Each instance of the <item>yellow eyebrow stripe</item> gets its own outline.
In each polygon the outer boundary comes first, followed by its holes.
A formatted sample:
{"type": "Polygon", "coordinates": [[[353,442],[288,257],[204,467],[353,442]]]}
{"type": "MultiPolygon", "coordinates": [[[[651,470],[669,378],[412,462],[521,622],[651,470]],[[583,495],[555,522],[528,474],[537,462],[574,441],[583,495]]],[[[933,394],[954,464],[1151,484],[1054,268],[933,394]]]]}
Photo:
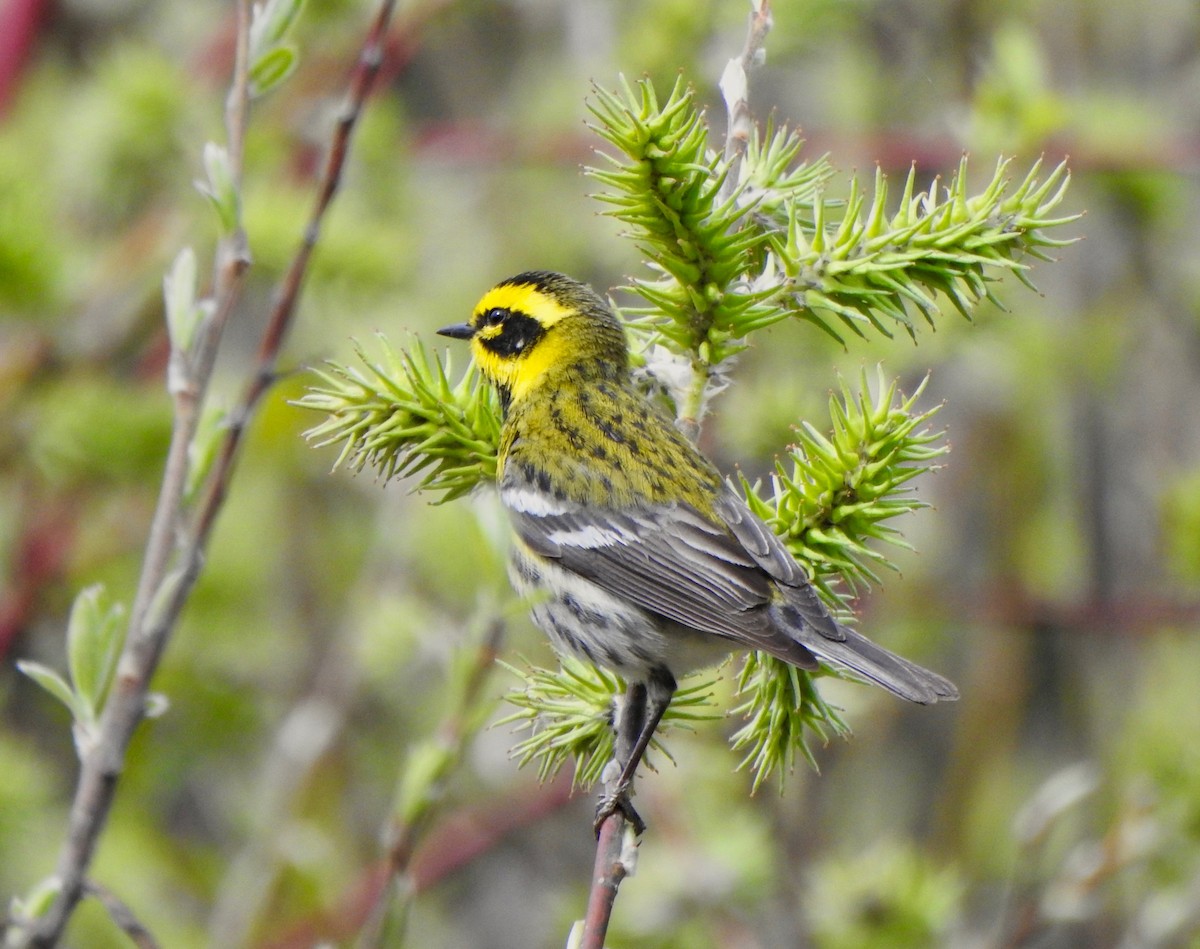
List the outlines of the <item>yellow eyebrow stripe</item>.
{"type": "Polygon", "coordinates": [[[495,307],[524,313],[534,318],[544,327],[549,327],[574,311],[570,309],[535,287],[527,285],[502,285],[494,288],[484,295],[475,309],[474,316],[478,317],[495,307]]]}

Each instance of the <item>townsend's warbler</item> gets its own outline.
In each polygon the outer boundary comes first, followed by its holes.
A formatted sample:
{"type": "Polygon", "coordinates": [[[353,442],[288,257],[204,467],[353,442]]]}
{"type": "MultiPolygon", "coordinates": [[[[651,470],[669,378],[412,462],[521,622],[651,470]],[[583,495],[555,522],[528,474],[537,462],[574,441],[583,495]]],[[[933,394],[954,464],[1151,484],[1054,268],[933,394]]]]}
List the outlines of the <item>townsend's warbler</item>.
{"type": "Polygon", "coordinates": [[[641,828],[626,796],[637,764],[673,694],[679,675],[718,662],[734,649],[761,650],[803,669],[816,669],[820,660],[843,667],[909,701],[929,703],[958,697],[951,682],[886,650],[831,618],[797,561],[674,424],[632,386],[624,329],[609,306],[589,287],[560,274],[530,271],[504,281],[484,295],[467,323],[445,327],[439,334],[470,341],[475,363],[499,394],[503,417],[497,469],[499,492],[517,535],[510,570],[516,591],[531,598],[533,619],[558,649],[581,656],[646,687],[644,726],[612,798],[603,802],[598,822],[619,807],[641,828]]]}

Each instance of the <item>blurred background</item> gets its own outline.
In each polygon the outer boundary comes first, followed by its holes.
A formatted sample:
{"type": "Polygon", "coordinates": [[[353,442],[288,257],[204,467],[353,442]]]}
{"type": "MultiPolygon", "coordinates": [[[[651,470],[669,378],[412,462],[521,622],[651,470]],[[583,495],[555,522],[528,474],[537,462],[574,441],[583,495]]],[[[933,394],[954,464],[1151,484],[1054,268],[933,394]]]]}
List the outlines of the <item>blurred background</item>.
{"type": "MultiPolygon", "coordinates": [[[[921,406],[937,405],[953,452],[917,489],[932,507],[898,525],[916,549],[858,603],[864,631],[958,682],[958,705],[907,709],[880,692],[835,682],[824,689],[856,733],[817,750],[820,775],[803,768],[754,796],[726,741],[737,720],[706,722],[668,742],[677,760],[641,780],[638,806],[650,824],[636,875],[623,886],[608,940],[613,947],[1200,947],[1200,156],[1200,7],[1192,0],[778,0],[765,66],[750,77],[754,112],[804,127],[809,158],[828,152],[843,173],[949,176],[968,150],[979,188],[1004,154],[1019,178],[1038,156],[1074,169],[1063,213],[1087,212],[1061,235],[1085,238],[1030,271],[1039,293],[1007,279],[971,324],[951,313],[917,340],[851,340],[845,349],[805,324],[758,334],[735,386],[717,401],[703,443],[724,469],[764,475],[800,420],[827,425],[829,391],[878,361],[910,391],[931,371],[921,406]]],[[[719,142],[725,113],[715,81],[743,43],[748,5],[732,0],[417,0],[400,6],[381,74],[313,264],[279,384],[256,419],[200,583],[155,680],[171,710],[138,731],[93,875],[129,903],[165,947],[299,947],[351,939],[378,871],[379,837],[406,752],[440,727],[453,656],[472,648],[506,591],[500,514],[489,496],[434,507],[400,483],[330,471],[337,451],[308,447],[301,433],[320,419],[293,406],[324,358],[353,362],[353,349],[461,320],[484,289],[521,269],[552,268],[616,289],[641,266],[579,172],[600,142],[586,129],[589,86],[650,75],[664,94],[681,71],[698,89],[719,142]]],[[[231,6],[202,0],[4,0],[0,23],[0,899],[25,892],[53,869],[77,772],[67,712],[13,667],[23,657],[63,668],[66,615],[79,588],[102,581],[115,599],[131,599],[170,430],[160,281],[183,244],[210,259],[215,222],[194,188],[204,141],[218,139],[235,34],[231,6]]],[[[585,899],[593,852],[590,797],[516,769],[507,726],[485,729],[471,745],[412,861],[411,946],[561,946],[585,899]]],[[[365,1],[310,3],[296,34],[303,60],[293,79],[254,109],[247,146],[246,219],[254,265],[219,368],[215,397],[232,403],[242,389],[272,288],[297,245],[326,143],[372,9],[365,1]]],[[[72,946],[130,946],[97,906],[85,902],[70,929],[72,946]]],[[[502,655],[551,662],[539,633],[514,619],[502,655]]],[[[484,687],[497,698],[516,681],[498,668],[484,687]]]]}

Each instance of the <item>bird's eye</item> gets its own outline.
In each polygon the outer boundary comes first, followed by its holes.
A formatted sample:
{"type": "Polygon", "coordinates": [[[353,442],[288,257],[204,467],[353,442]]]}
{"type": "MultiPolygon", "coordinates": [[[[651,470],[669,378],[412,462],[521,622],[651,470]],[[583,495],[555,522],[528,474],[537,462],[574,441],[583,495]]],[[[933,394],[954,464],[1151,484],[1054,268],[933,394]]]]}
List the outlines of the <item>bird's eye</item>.
{"type": "Polygon", "coordinates": [[[503,308],[492,308],[485,313],[482,322],[482,326],[495,326],[500,324],[505,320],[507,313],[503,308]]]}

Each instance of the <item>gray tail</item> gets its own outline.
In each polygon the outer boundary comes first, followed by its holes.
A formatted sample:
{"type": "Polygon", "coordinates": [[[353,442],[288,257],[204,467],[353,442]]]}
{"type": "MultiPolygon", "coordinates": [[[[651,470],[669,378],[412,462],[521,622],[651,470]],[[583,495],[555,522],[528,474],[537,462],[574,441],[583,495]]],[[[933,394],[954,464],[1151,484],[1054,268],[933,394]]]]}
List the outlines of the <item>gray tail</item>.
{"type": "Polygon", "coordinates": [[[921,704],[930,704],[958,699],[959,694],[955,685],[945,678],[883,648],[856,631],[835,622],[817,601],[814,593],[807,591],[813,602],[804,602],[807,597],[780,605],[775,610],[778,625],[820,660],[844,668],[906,700],[921,704]]]}
{"type": "Polygon", "coordinates": [[[959,696],[956,686],[946,678],[887,650],[851,629],[838,625],[838,630],[845,638],[838,641],[821,637],[806,637],[805,645],[820,659],[845,668],[904,699],[922,704],[956,700],[959,696]]]}

